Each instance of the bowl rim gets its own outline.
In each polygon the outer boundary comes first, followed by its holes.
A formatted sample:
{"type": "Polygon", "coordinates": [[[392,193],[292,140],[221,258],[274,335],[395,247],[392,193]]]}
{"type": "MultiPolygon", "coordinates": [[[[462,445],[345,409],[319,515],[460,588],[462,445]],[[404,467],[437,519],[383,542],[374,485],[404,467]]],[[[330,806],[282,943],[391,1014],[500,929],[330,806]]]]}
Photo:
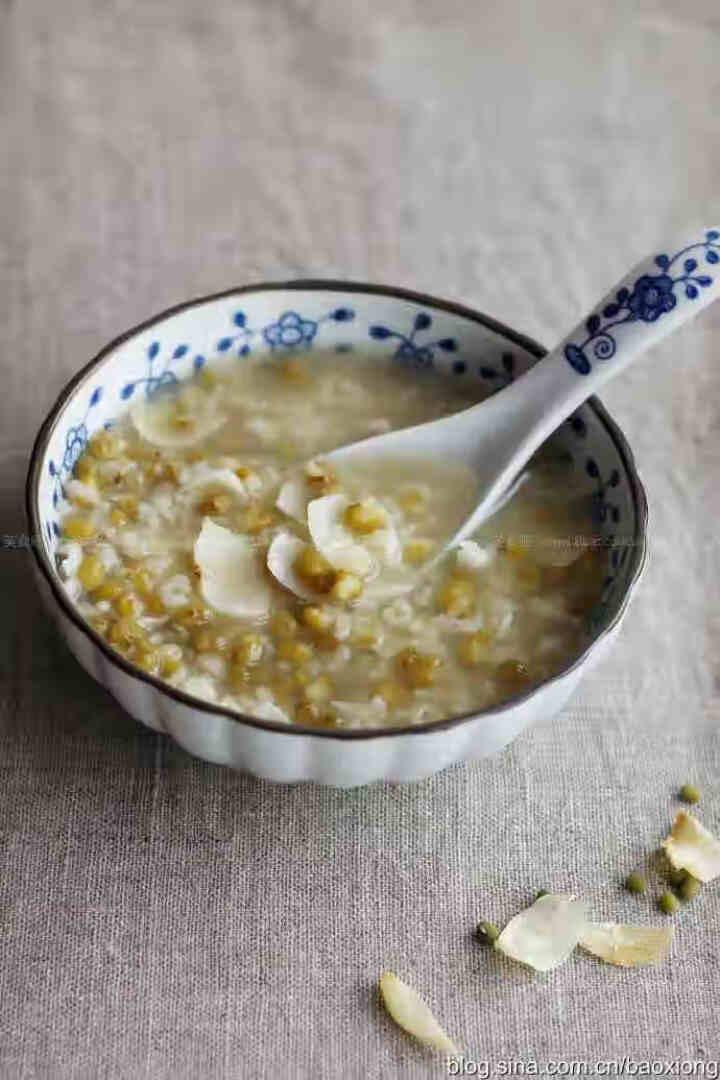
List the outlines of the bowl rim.
{"type": "Polygon", "coordinates": [[[37,538],[42,535],[39,517],[38,496],[42,460],[63,408],[77,390],[114,350],[138,334],[176,314],[215,300],[261,292],[318,291],[366,294],[410,301],[468,319],[524,349],[539,361],[548,351],[534,340],[484,313],[463,304],[401,287],[336,279],[307,278],[238,286],[184,301],[148,318],[110,341],[64,385],[41,425],[30,454],[25,487],[25,511],[30,534],[30,546],[35,562],[61,611],[104,657],[126,674],[145,683],[183,705],[272,733],[346,741],[358,741],[392,737],[429,735],[455,728],[474,719],[501,714],[535,697],[548,686],[564,678],[581,667],[591,652],[616,629],[624,615],[647,560],[648,507],[646,494],[627,440],[598,398],[594,394],[584,402],[595,412],[614,444],[627,474],[636,514],[636,527],[632,546],[636,551],[634,568],[615,616],[569,665],[524,693],[509,698],[498,704],[425,724],[404,727],[329,729],[265,720],[193,696],[138,667],[114,650],[77,611],[62,586],[56,571],[37,538]]]}

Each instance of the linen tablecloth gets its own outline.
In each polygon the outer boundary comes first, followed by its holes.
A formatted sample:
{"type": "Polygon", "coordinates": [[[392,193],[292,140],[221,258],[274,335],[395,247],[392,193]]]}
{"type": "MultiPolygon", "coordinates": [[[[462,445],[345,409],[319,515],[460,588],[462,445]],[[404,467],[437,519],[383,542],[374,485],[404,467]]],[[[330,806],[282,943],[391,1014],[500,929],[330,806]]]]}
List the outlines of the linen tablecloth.
{"type": "MultiPolygon", "coordinates": [[[[479,917],[503,923],[544,887],[586,896],[595,918],[661,922],[651,897],[634,899],[620,888],[624,874],[645,863],[669,827],[680,783],[693,779],[702,789],[701,820],[720,832],[719,555],[720,312],[715,310],[658,349],[602,395],[635,451],[651,502],[650,566],[616,647],[557,719],[536,725],[499,756],[410,785],[350,790],[276,786],[204,764],[129,719],[68,655],[39,606],[25,552],[0,550],[0,1075],[4,1080],[432,1077],[448,1074],[447,1063],[413,1044],[378,1009],[373,986],[383,968],[394,970],[421,991],[478,1072],[579,1061],[595,1076],[598,1062],[700,1062],[710,1075],[720,1053],[719,890],[711,885],[676,917],[672,959],[654,971],[616,970],[582,955],[545,977],[502,961],[472,941],[479,917]]],[[[329,0],[105,0],[3,0],[0,4],[0,365],[0,534],[23,534],[22,488],[29,445],[63,382],[110,338],[172,303],[237,284],[299,276],[328,276],[401,284],[472,304],[550,345],[636,260],[719,221],[720,12],[716,0],[575,3],[570,0],[365,0],[340,5],[329,0]]]]}

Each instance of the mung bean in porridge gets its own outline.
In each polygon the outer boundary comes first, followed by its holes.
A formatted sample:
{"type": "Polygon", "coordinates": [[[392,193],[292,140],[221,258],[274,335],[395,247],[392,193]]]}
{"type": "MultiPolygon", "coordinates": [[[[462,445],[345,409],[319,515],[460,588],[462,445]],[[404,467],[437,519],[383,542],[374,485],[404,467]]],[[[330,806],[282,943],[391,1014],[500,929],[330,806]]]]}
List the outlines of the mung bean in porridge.
{"type": "Polygon", "coordinates": [[[173,391],[136,404],[116,425],[93,436],[70,481],[59,556],[61,575],[79,611],[108,643],[136,665],[196,697],[267,720],[323,727],[378,727],[422,724],[489,706],[525,691],[567,666],[586,642],[584,617],[599,596],[603,575],[601,554],[594,545],[589,500],[574,481],[572,464],[548,444],[532,460],[526,480],[512,500],[472,538],[427,571],[425,567],[477,500],[468,476],[441,463],[424,462],[420,468],[389,461],[371,471],[336,472],[323,461],[323,452],[360,438],[446,415],[478,401],[477,386],[457,386],[431,371],[417,375],[352,358],[315,354],[254,358],[236,369],[204,370],[173,391]]]}

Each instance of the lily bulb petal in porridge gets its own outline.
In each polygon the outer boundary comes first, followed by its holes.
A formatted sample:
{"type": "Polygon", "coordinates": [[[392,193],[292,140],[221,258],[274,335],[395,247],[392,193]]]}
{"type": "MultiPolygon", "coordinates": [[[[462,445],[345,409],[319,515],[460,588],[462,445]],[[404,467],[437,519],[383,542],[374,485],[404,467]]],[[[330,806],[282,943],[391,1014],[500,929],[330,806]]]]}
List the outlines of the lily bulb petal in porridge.
{"type": "Polygon", "coordinates": [[[254,548],[249,537],[218,525],[208,516],[203,521],[202,527],[194,546],[194,560],[200,572],[200,591],[205,602],[215,611],[243,619],[263,618],[270,610],[272,602],[272,591],[261,572],[260,553],[254,548]]]}
{"type": "Polygon", "coordinates": [[[476,712],[523,693],[567,667],[586,645],[586,616],[600,596],[604,572],[586,489],[574,466],[547,444],[530,463],[528,478],[508,503],[471,538],[436,562],[435,557],[478,499],[466,469],[445,462],[385,462],[336,472],[322,454],[377,432],[417,424],[466,408],[483,396],[476,384],[390,366],[318,353],[248,357],[217,370],[203,370],[177,387],[156,392],[91,439],[68,486],[58,561],[65,587],[80,613],[109,646],[139,668],[194,696],[265,722],[329,729],[403,728],[476,712]]]}

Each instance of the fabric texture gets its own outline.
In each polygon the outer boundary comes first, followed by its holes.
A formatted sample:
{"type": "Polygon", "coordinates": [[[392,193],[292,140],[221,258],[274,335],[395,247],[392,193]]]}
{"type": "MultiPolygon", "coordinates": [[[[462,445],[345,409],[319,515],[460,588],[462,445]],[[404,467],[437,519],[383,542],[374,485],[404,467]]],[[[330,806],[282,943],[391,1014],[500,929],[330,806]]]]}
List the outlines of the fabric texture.
{"type": "MultiPolygon", "coordinates": [[[[475,944],[471,932],[480,917],[502,924],[544,887],[586,896],[595,918],[660,923],[655,852],[678,805],[674,793],[688,779],[702,788],[701,819],[720,834],[720,562],[716,526],[720,503],[720,309],[715,308],[613,383],[602,398],[627,435],[647,487],[651,509],[650,564],[613,654],[591,673],[562,715],[532,728],[499,756],[415,784],[351,790],[276,786],[204,764],[130,720],[69,656],[41,610],[26,553],[0,550],[0,1076],[5,1080],[432,1077],[447,1074],[446,1062],[412,1043],[381,1013],[373,988],[382,969],[394,970],[421,992],[470,1062],[586,1061],[591,1076],[599,1059],[712,1061],[720,1055],[720,887],[710,885],[676,916],[672,959],[656,970],[615,970],[579,953],[554,973],[536,976],[475,944]],[[639,866],[651,874],[651,895],[632,898],[620,888],[624,875],[639,866]]],[[[237,284],[299,276],[328,276],[399,284],[466,302],[551,345],[637,260],[718,223],[720,20],[717,2],[525,0],[362,0],[216,0],[1,1],[0,6],[0,368],[0,534],[23,534],[22,488],[29,449],[42,418],[67,379],[110,338],[177,301],[237,284]]]]}

